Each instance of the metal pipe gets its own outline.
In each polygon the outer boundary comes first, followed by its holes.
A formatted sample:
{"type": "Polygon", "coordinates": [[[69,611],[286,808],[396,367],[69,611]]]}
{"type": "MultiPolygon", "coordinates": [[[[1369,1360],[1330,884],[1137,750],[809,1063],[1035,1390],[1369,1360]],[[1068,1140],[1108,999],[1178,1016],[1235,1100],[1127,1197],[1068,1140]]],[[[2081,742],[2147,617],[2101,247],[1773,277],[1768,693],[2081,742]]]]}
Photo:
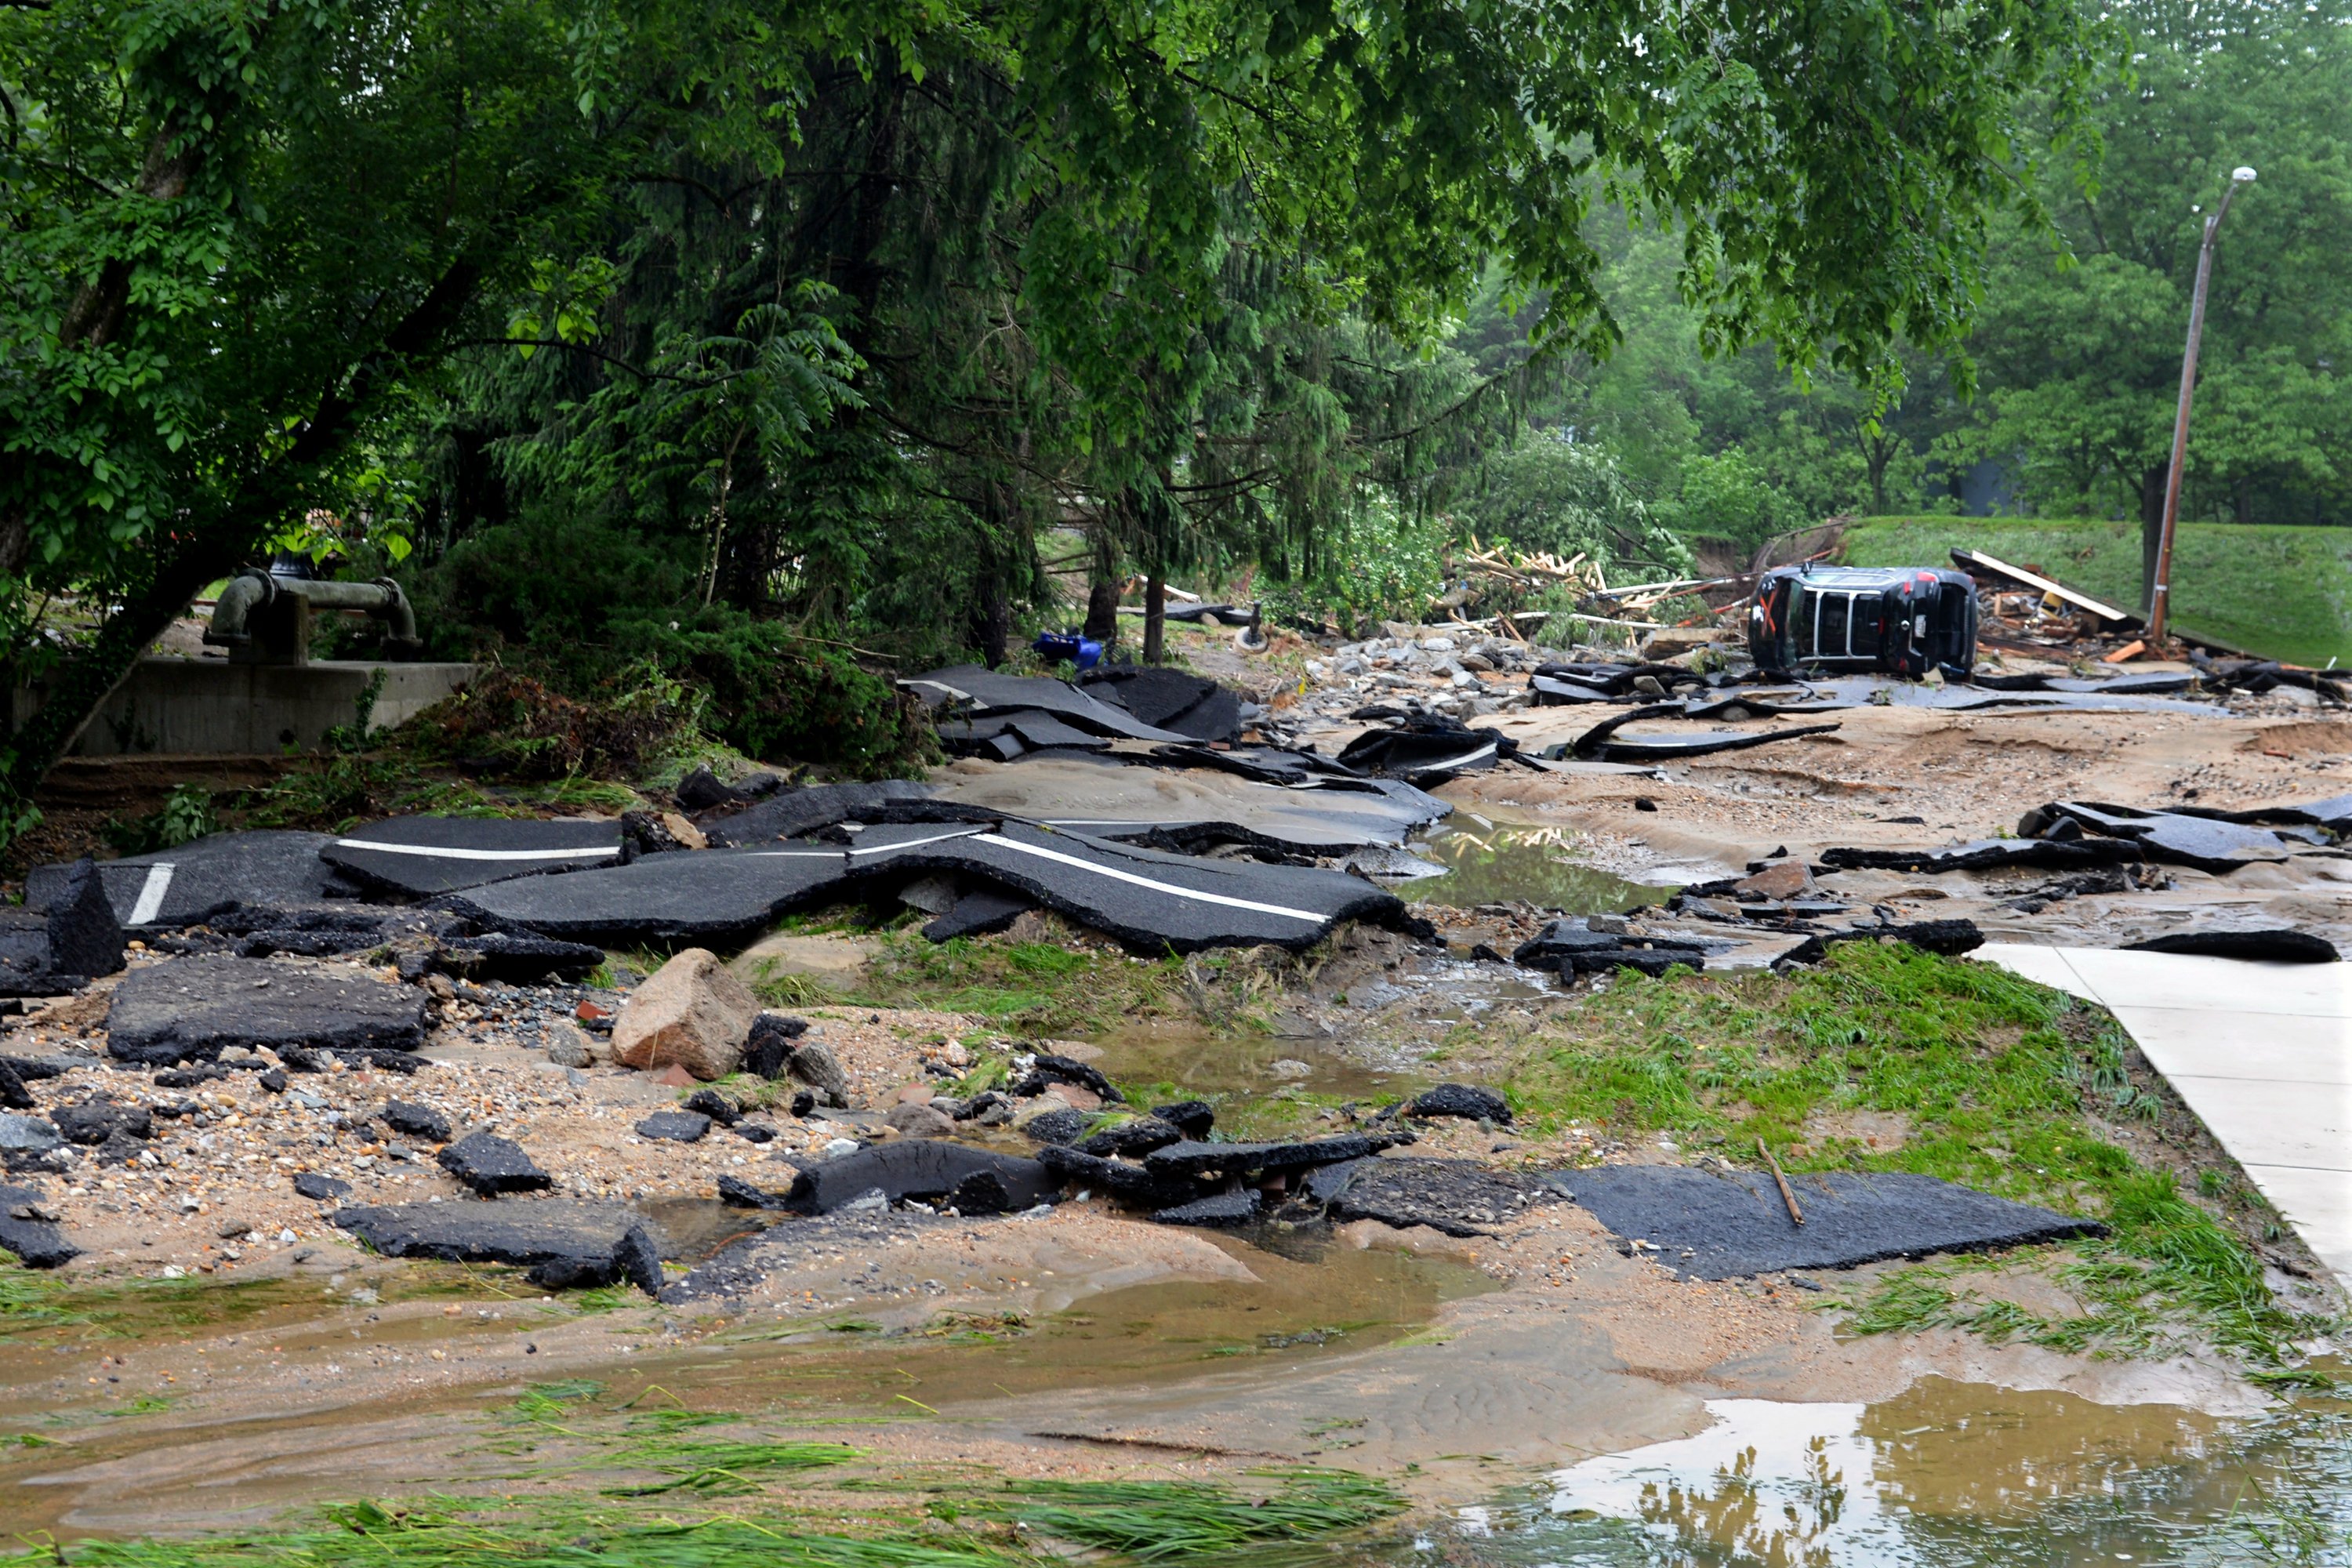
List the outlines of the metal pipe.
{"type": "Polygon", "coordinates": [[[2254,182],[2257,171],[2242,165],[2235,169],[2216,209],[2204,225],[2181,376],[2155,571],[2150,591],[2146,640],[2159,655],[2167,627],[2170,564],[2185,466],[2185,454],[2212,259],[2218,231],[2239,186],[2254,182]]]}
{"type": "Polygon", "coordinates": [[[259,569],[248,569],[228,582],[219,596],[203,641],[215,646],[243,647],[251,644],[253,614],[275,603],[281,595],[300,598],[314,608],[362,610],[386,623],[386,644],[409,649],[421,646],[413,607],[397,583],[386,577],[367,584],[278,577],[259,569]]]}
{"type": "Polygon", "coordinates": [[[252,612],[275,602],[277,583],[268,573],[254,568],[239,574],[226,584],[220,594],[202,641],[212,646],[245,647],[251,641],[249,622],[252,612]]]}

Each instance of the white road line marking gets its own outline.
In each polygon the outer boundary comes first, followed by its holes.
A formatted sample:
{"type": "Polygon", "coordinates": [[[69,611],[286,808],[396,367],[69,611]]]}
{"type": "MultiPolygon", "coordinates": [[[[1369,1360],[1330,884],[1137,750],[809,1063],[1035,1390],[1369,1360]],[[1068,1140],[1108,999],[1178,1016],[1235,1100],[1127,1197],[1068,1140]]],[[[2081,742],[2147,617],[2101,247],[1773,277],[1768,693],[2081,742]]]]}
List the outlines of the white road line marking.
{"type": "Polygon", "coordinates": [[[1319,924],[1326,922],[1326,915],[1174,886],[1116,868],[1095,864],[1083,858],[1043,847],[1025,845],[993,833],[978,835],[978,841],[1031,855],[1181,899],[1240,909],[1319,924]]]}
{"type": "Polygon", "coordinates": [[[1450,760],[1411,764],[1411,771],[1417,773],[1443,769],[1462,767],[1496,754],[1496,743],[1489,743],[1472,752],[1450,760]]]}
{"type": "Polygon", "coordinates": [[[498,850],[444,847],[352,839],[337,839],[335,847],[409,856],[478,861],[520,861],[614,858],[619,854],[619,846],[535,850],[498,850]]]}
{"type": "Polygon", "coordinates": [[[175,863],[154,863],[149,868],[127,923],[132,925],[148,924],[157,919],[175,871],[175,863]]]}

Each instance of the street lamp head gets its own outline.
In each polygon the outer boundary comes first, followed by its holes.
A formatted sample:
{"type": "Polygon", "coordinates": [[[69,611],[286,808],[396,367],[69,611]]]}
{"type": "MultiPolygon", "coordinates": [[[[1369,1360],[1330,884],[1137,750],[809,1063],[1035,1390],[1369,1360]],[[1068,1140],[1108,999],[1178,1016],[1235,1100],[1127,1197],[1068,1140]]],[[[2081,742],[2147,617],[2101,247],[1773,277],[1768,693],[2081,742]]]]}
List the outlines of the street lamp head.
{"type": "Polygon", "coordinates": [[[2231,179],[2236,184],[2252,184],[2257,179],[2256,170],[2250,166],[2240,166],[2232,171],[2231,179]]]}

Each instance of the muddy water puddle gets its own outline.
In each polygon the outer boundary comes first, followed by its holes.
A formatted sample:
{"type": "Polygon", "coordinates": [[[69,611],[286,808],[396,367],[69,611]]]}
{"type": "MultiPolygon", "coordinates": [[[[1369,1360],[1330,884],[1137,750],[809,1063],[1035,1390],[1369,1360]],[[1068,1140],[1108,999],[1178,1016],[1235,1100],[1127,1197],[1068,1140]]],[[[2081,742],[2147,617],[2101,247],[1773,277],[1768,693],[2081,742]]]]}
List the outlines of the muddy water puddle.
{"type": "Polygon", "coordinates": [[[1165,1092],[1176,1098],[1259,1097],[1290,1085],[1319,1094],[1367,1098],[1408,1094],[1424,1085],[1404,1067],[1383,1068],[1355,1059],[1317,1037],[1217,1031],[1196,1024],[1141,1021],[1094,1038],[1104,1056],[1096,1065],[1114,1081],[1136,1091],[1165,1092]]]}
{"type": "Polygon", "coordinates": [[[1880,1405],[1713,1399],[1706,1407],[1715,1425],[1691,1437],[1589,1460],[1552,1474],[1535,1491],[1470,1510],[1371,1560],[1480,1565],[1688,1565],[1692,1568],[1863,1568],[1973,1564],[2059,1565],[2352,1561],[2352,1412],[2334,1399],[2307,1400],[2255,1421],[2228,1421],[2168,1405],[2105,1406],[2059,1392],[2021,1392],[1932,1377],[1880,1405]]]}
{"type": "MultiPolygon", "coordinates": [[[[237,1319],[185,1343],[205,1345],[215,1381],[141,1398],[99,1390],[61,1414],[52,1370],[81,1384],[90,1355],[66,1361],[10,1348],[4,1367],[16,1387],[0,1390],[0,1529],[118,1533],[132,1528],[198,1529],[263,1519],[303,1503],[415,1491],[469,1492],[488,1479],[515,1475],[518,1379],[415,1387],[406,1374],[424,1356],[502,1333],[534,1341],[558,1331],[573,1309],[542,1304],[503,1271],[479,1271],[476,1288],[516,1287],[517,1301],[477,1297],[397,1319],[357,1304],[335,1310],[314,1282],[288,1282],[238,1296],[237,1319]],[[255,1396],[248,1376],[267,1369],[300,1372],[298,1404],[255,1396]],[[245,1310],[264,1297],[287,1321],[271,1324],[245,1310]],[[21,1432],[37,1445],[19,1451],[5,1440],[21,1432]]],[[[827,1322],[748,1319],[683,1343],[635,1320],[610,1320],[635,1341],[630,1351],[549,1369],[568,1413],[561,1425],[589,1439],[655,1407],[742,1416],[785,1429],[890,1422],[964,1423],[1046,1434],[1063,1395],[1076,1389],[1164,1385],[1239,1369],[1276,1382],[1312,1360],[1389,1344],[1428,1325],[1444,1304],[1499,1288],[1493,1279],[1462,1265],[1391,1251],[1356,1249],[1322,1233],[1285,1233],[1258,1247],[1238,1237],[1212,1238],[1248,1276],[1129,1286],[1091,1295],[1055,1314],[943,1313],[919,1326],[886,1330],[848,1308],[827,1322]]],[[[214,1298],[249,1289],[210,1287],[214,1298]]]]}
{"type": "Polygon", "coordinates": [[[1467,909],[1482,904],[1520,901],[1572,914],[1621,913],[1665,900],[1675,889],[1633,882],[1582,862],[1577,852],[1579,833],[1569,827],[1484,822],[1468,812],[1459,810],[1413,847],[1413,853],[1445,868],[1445,873],[1402,883],[1395,890],[1410,900],[1467,909]]]}

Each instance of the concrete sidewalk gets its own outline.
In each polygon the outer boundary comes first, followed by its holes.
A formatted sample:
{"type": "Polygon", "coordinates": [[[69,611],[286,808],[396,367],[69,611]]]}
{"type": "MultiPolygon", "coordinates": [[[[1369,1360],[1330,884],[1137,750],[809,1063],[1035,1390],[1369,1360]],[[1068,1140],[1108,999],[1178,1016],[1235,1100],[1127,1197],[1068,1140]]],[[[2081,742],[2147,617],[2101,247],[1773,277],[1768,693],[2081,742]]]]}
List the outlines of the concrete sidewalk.
{"type": "Polygon", "coordinates": [[[2319,1258],[2352,1289],[2352,963],[2286,964],[2091,948],[1989,944],[1971,955],[2108,1007],[2169,1083],[2319,1258]]]}

